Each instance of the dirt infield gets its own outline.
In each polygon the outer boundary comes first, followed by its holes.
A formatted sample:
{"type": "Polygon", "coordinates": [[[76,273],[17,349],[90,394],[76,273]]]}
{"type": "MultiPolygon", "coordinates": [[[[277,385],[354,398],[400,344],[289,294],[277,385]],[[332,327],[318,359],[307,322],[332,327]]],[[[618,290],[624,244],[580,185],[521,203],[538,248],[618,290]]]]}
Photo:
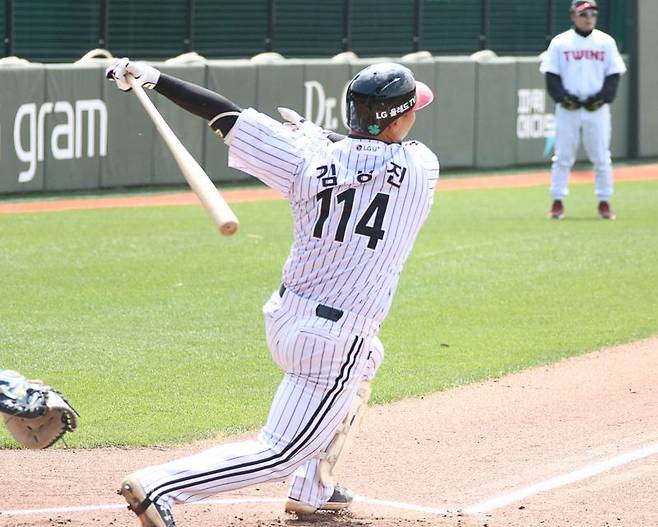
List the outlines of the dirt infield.
{"type": "MultiPolygon", "coordinates": [[[[338,515],[324,514],[313,520],[299,519],[282,512],[286,482],[277,482],[217,497],[225,501],[175,507],[174,512],[179,526],[267,527],[446,526],[454,527],[605,526],[646,527],[658,525],[656,494],[658,486],[658,337],[470,386],[371,409],[339,478],[359,496],[349,513],[338,515]]],[[[0,507],[0,527],[91,526],[134,527],[139,525],[113,492],[123,475],[140,467],[198,451],[211,445],[207,442],[174,449],[124,449],[21,451],[0,451],[3,497],[0,507]]]]}
{"type": "MultiPolygon", "coordinates": [[[[489,381],[371,409],[339,476],[340,482],[352,488],[358,496],[349,514],[322,514],[310,519],[298,519],[282,512],[287,482],[272,483],[219,496],[215,500],[174,508],[178,527],[204,526],[243,527],[426,527],[554,527],[646,527],[658,525],[658,382],[658,336],[489,381]]],[[[0,450],[1,484],[0,527],[136,527],[138,523],[114,491],[122,477],[135,469],[199,451],[225,439],[174,448],[145,448],[88,450],[57,448],[44,451],[0,450]]],[[[163,195],[0,203],[0,213],[20,213],[105,207],[180,205],[198,203],[190,192],[163,195]]],[[[439,190],[547,185],[548,173],[442,180],[439,190]]],[[[658,179],[658,164],[616,169],[616,180],[658,179]]],[[[227,200],[276,199],[276,194],[266,190],[226,191],[227,200]]],[[[591,182],[591,172],[574,173],[574,182],[591,182]]]]}
{"type": "MultiPolygon", "coordinates": [[[[92,198],[63,199],[24,201],[9,203],[0,203],[0,214],[46,212],[66,210],[154,206],[170,206],[198,204],[198,198],[191,192],[177,192],[162,194],[92,198]]],[[[535,172],[523,174],[440,179],[438,192],[472,189],[548,186],[550,179],[550,172],[535,172]]],[[[615,168],[615,181],[658,180],[658,164],[635,165],[615,168]]],[[[265,188],[237,190],[225,190],[221,192],[228,203],[250,201],[282,199],[275,191],[265,188]]],[[[573,171],[571,178],[571,184],[592,184],[592,171],[573,171]]]]}

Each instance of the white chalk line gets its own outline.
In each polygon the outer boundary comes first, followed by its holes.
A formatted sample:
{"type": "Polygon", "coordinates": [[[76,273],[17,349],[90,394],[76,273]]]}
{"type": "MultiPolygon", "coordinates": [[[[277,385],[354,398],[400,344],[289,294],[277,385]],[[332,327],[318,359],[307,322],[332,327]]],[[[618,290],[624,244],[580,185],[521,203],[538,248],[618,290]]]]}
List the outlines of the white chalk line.
{"type": "Polygon", "coordinates": [[[463,513],[470,514],[486,513],[513,503],[518,502],[528,497],[593,477],[602,473],[624,465],[653,455],[658,454],[658,443],[653,443],[639,449],[616,456],[612,458],[588,465],[582,468],[514,491],[464,508],[463,513]]]}
{"type": "Polygon", "coordinates": [[[457,513],[457,509],[451,511],[447,509],[440,509],[414,504],[407,503],[403,502],[384,500],[366,497],[366,496],[355,495],[354,500],[358,502],[386,506],[388,507],[406,510],[411,510],[417,512],[423,512],[431,514],[445,516],[457,513]]]}
{"type": "Polygon", "coordinates": [[[104,510],[108,510],[125,508],[125,505],[111,504],[113,505],[105,505],[99,504],[97,505],[65,507],[47,508],[25,509],[17,509],[0,511],[0,517],[7,516],[35,515],[44,514],[71,513],[72,512],[90,512],[104,510]]]}
{"type": "MultiPolygon", "coordinates": [[[[582,468],[538,483],[523,487],[514,491],[459,509],[441,509],[403,502],[377,499],[359,495],[354,496],[355,501],[365,503],[412,511],[444,516],[458,514],[476,515],[486,513],[535,495],[593,477],[607,471],[650,456],[658,454],[658,443],[652,443],[642,448],[616,456],[612,458],[588,465],[582,468]]],[[[0,516],[13,516],[81,512],[87,512],[124,509],[126,504],[98,504],[82,506],[24,509],[0,510],[0,516]]],[[[263,497],[259,498],[210,499],[192,503],[187,505],[207,505],[211,504],[224,505],[276,503],[283,503],[285,499],[263,497]]]]}

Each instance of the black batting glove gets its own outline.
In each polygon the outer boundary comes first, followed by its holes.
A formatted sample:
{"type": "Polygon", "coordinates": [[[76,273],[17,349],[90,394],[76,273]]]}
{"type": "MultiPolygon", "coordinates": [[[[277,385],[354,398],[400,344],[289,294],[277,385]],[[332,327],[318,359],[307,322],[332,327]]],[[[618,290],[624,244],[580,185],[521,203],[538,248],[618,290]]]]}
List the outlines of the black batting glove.
{"type": "Polygon", "coordinates": [[[574,96],[569,94],[565,94],[559,101],[562,106],[566,109],[572,111],[579,109],[581,105],[580,101],[574,96]]]}
{"type": "Polygon", "coordinates": [[[588,111],[592,112],[596,111],[602,107],[606,102],[600,95],[596,95],[588,98],[583,104],[583,105],[588,111]]]}

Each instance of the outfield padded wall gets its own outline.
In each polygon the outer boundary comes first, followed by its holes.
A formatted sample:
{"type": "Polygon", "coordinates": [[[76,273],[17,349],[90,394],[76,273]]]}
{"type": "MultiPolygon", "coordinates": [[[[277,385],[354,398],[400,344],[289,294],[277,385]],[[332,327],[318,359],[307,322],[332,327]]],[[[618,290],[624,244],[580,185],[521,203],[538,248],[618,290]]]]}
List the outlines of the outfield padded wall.
{"type": "Polygon", "coordinates": [[[477,84],[475,138],[475,166],[485,168],[514,165],[516,159],[515,136],[517,84],[516,63],[514,59],[505,57],[479,61],[477,67],[477,84]]]}
{"type": "MultiPolygon", "coordinates": [[[[207,126],[205,121],[177,106],[155,91],[151,91],[153,102],[160,113],[193,157],[201,163],[203,159],[205,130],[207,126]]],[[[160,134],[156,133],[153,137],[152,182],[156,184],[180,184],[186,182],[172,154],[160,134]]],[[[202,86],[206,84],[206,68],[200,65],[182,66],[173,66],[165,64],[153,64],[163,72],[202,86]]]]}
{"type": "Polygon", "coordinates": [[[304,64],[300,61],[286,61],[281,63],[257,64],[257,96],[256,107],[264,113],[276,119],[281,120],[277,107],[297,108],[304,100],[304,64]]]}
{"type": "Polygon", "coordinates": [[[477,91],[476,62],[467,57],[440,57],[436,59],[434,114],[435,118],[435,133],[434,138],[442,167],[458,166],[463,167],[469,167],[474,165],[475,129],[475,103],[477,91]]]}
{"type": "MultiPolygon", "coordinates": [[[[435,143],[436,121],[436,110],[438,105],[432,104],[417,113],[412,135],[416,139],[426,144],[431,145],[435,143]]],[[[434,61],[404,61],[403,59],[402,63],[411,69],[416,79],[425,83],[435,89],[432,82],[436,75],[436,66],[434,61]]]]}
{"type": "Polygon", "coordinates": [[[100,65],[75,66],[58,64],[49,64],[45,66],[45,100],[48,105],[52,104],[52,112],[43,112],[43,127],[39,126],[38,131],[43,129],[45,182],[44,190],[53,191],[76,189],[95,189],[100,187],[100,160],[107,149],[108,139],[105,132],[109,128],[103,124],[109,118],[107,110],[100,99],[102,78],[100,65]]]}
{"type": "MultiPolygon", "coordinates": [[[[629,134],[628,132],[631,125],[630,110],[629,75],[625,74],[620,81],[616,99],[611,106],[612,131],[611,144],[611,152],[613,159],[627,157],[630,155],[629,134]]],[[[630,67],[628,57],[624,57],[626,64],[630,67]]]]}
{"type": "MultiPolygon", "coordinates": [[[[552,141],[549,133],[555,105],[546,94],[538,58],[495,57],[485,53],[474,56],[434,57],[418,54],[401,59],[381,58],[341,62],[330,59],[297,59],[260,63],[247,59],[199,62],[187,65],[154,63],[164,71],[218,91],[244,108],[256,107],[278,120],[277,106],[289,107],[323,127],[345,132],[345,89],[352,76],[364,67],[375,62],[398,60],[409,66],[418,78],[434,88],[437,101],[419,114],[411,137],[425,143],[437,153],[443,168],[460,167],[498,168],[532,164],[549,167],[552,141]]],[[[4,96],[0,109],[0,194],[177,184],[185,182],[173,158],[136,97],[121,92],[103,78],[107,61],[99,60],[88,65],[56,65],[0,66],[0,90],[4,96]]],[[[227,149],[202,119],[189,114],[153,91],[147,91],[167,122],[215,182],[240,181],[250,177],[227,166],[227,149]]],[[[613,132],[612,149],[615,159],[628,156],[629,106],[629,75],[623,77],[618,96],[613,106],[613,132]]],[[[648,128],[658,113],[653,105],[641,124],[648,128]]],[[[644,139],[645,151],[651,152],[652,137],[644,139]]],[[[586,159],[581,148],[580,159],[586,159]]]]}
{"type": "Polygon", "coordinates": [[[108,129],[108,148],[107,155],[101,159],[101,187],[105,188],[149,185],[153,183],[152,170],[154,137],[156,133],[152,122],[146,113],[138,99],[134,95],[121,92],[111,82],[103,81],[101,91],[101,98],[105,102],[109,116],[108,129]]]}
{"type": "MultiPolygon", "coordinates": [[[[251,61],[247,60],[223,61],[211,61],[207,63],[207,85],[208,89],[219,92],[243,108],[255,107],[257,103],[257,69],[251,61]]],[[[227,149],[222,143],[221,139],[204,123],[206,127],[204,145],[205,143],[205,155],[204,159],[206,172],[213,181],[235,181],[244,180],[251,177],[240,171],[227,167],[228,160],[227,149]]]]}
{"type": "Polygon", "coordinates": [[[38,113],[45,99],[45,71],[43,67],[35,65],[33,66],[7,66],[0,68],[0,92],[2,99],[0,106],[0,192],[7,193],[40,191],[44,189],[44,163],[38,159],[38,144],[39,136],[37,127],[38,113]]]}
{"type": "Polygon", "coordinates": [[[549,97],[545,93],[545,80],[543,76],[537,74],[541,60],[537,57],[519,58],[516,62],[516,80],[515,137],[516,141],[515,158],[517,164],[527,164],[540,163],[550,156],[550,146],[546,144],[553,132],[554,124],[554,105],[549,97]]]}
{"type": "Polygon", "coordinates": [[[295,102],[293,108],[305,118],[317,123],[324,128],[333,129],[341,133],[346,133],[345,120],[345,106],[344,99],[346,84],[346,79],[351,79],[351,70],[349,64],[335,62],[328,59],[304,60],[304,91],[303,98],[295,102]]]}
{"type": "Polygon", "coordinates": [[[657,94],[658,78],[658,31],[656,31],[656,22],[658,18],[658,3],[654,0],[638,0],[638,63],[637,67],[638,83],[638,153],[640,157],[658,156],[658,98],[657,94]]]}

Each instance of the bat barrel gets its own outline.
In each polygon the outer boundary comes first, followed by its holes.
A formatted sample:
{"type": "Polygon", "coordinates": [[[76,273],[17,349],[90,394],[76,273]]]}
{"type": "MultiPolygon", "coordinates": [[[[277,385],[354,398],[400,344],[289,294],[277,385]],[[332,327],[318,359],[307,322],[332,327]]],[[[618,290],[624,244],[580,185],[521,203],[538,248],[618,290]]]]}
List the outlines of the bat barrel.
{"type": "Polygon", "coordinates": [[[127,79],[136,95],[167,145],[187,182],[200,200],[206,211],[222,234],[228,236],[234,234],[238,229],[239,223],[237,218],[208,176],[171,129],[138,82],[129,74],[127,79]]]}

